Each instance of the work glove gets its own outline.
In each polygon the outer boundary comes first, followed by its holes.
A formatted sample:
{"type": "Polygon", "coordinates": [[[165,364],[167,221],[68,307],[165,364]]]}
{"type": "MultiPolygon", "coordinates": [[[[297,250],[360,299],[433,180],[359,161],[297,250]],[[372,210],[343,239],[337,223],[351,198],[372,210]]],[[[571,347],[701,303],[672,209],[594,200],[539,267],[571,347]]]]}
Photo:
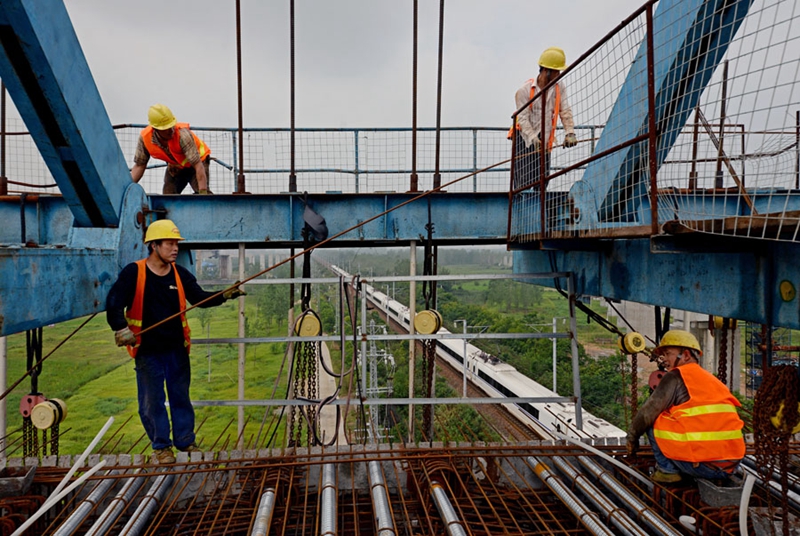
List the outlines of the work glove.
{"type": "Polygon", "coordinates": [[[238,281],[234,283],[234,286],[228,289],[223,292],[223,297],[228,300],[241,296],[245,296],[246,292],[239,288],[240,282],[238,281]]]}
{"type": "Polygon", "coordinates": [[[568,133],[565,137],[563,145],[565,148],[569,148],[573,147],[577,145],[578,141],[574,133],[568,133]]]}
{"type": "Polygon", "coordinates": [[[131,331],[129,327],[125,327],[125,328],[115,331],[115,342],[118,347],[127,346],[135,346],[137,343],[136,335],[131,331]]]}

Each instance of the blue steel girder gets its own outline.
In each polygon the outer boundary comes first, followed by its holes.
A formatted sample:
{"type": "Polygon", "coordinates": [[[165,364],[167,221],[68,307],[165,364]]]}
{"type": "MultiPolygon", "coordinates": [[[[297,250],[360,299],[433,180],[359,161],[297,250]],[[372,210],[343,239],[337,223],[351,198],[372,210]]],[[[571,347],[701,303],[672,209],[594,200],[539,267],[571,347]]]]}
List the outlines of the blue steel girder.
{"type": "MultiPolygon", "coordinates": [[[[199,196],[145,196],[143,188],[128,179],[118,228],[80,228],[73,225],[61,198],[44,196],[30,199],[21,212],[19,203],[0,202],[0,220],[10,224],[0,228],[0,336],[103,311],[106,296],[120,269],[130,262],[147,256],[143,245],[144,221],[166,217],[175,221],[185,239],[181,251],[196,249],[236,249],[241,242],[250,248],[269,249],[293,247],[302,248],[304,194],[199,196]],[[20,214],[25,214],[25,225],[21,224],[20,214]],[[24,246],[20,235],[25,228],[24,246]]],[[[431,219],[434,224],[433,237],[437,244],[503,244],[506,239],[508,194],[502,193],[446,193],[429,195],[431,219]]],[[[428,198],[421,198],[398,208],[330,242],[331,247],[387,247],[405,245],[426,235],[425,226],[428,221],[428,198]]],[[[412,194],[320,194],[307,196],[308,205],[325,218],[331,237],[416,197],[412,194]]]]}
{"type": "Polygon", "coordinates": [[[555,247],[551,250],[519,251],[514,252],[514,272],[521,273],[552,271],[575,272],[577,294],[640,302],[776,326],[800,329],[800,302],[796,294],[780,292],[781,283],[788,282],[795,289],[800,288],[800,267],[797,262],[800,244],[766,240],[734,239],[697,233],[689,237],[662,237],[655,239],[580,240],[572,244],[573,250],[566,250],[563,244],[542,243],[543,247],[555,247]]]}
{"type": "MultiPolygon", "coordinates": [[[[428,221],[428,202],[434,229],[433,239],[439,244],[505,244],[508,212],[508,193],[436,193],[400,206],[420,194],[402,193],[371,194],[308,194],[308,205],[325,219],[331,237],[387,211],[391,211],[337,238],[329,244],[333,247],[385,245],[390,246],[403,245],[426,236],[425,226],[428,221]]],[[[248,247],[271,248],[302,246],[304,194],[271,194],[265,195],[202,196],[150,196],[151,207],[174,221],[186,239],[185,246],[195,249],[231,248],[242,242],[248,247]]]]}
{"type": "Polygon", "coordinates": [[[119,225],[120,205],[130,177],[127,165],[63,2],[59,0],[3,0],[0,5],[0,75],[73,215],[77,227],[106,227],[119,225]]]}
{"type": "MultiPolygon", "coordinates": [[[[660,168],[691,112],[698,103],[703,91],[750,7],[752,0],[660,0],[653,17],[655,118],[657,137],[656,164],[660,168]]],[[[581,180],[574,185],[571,194],[581,217],[575,229],[596,228],[600,222],[621,222],[623,218],[641,216],[638,204],[649,199],[646,194],[649,186],[648,141],[642,141],[589,164],[581,180]]],[[[649,132],[647,43],[645,38],[639,49],[595,149],[598,153],[649,132]]]]}

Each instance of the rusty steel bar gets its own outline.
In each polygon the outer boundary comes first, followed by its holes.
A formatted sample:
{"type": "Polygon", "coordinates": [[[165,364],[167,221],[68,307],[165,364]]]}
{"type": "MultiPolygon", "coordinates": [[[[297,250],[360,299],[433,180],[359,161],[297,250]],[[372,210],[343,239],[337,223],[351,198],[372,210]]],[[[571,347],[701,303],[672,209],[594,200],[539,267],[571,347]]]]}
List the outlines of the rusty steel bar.
{"type": "MultiPolygon", "coordinates": [[[[244,169],[244,152],[243,129],[243,110],[242,79],[242,58],[241,35],[241,13],[240,0],[236,0],[235,7],[236,35],[236,54],[237,76],[237,98],[238,120],[238,141],[239,149],[238,153],[239,167],[237,177],[237,186],[236,193],[241,194],[246,193],[244,169]]],[[[207,177],[207,187],[210,192],[210,177],[207,177]]]]}
{"type": "Polygon", "coordinates": [[[658,195],[657,172],[657,148],[658,136],[655,115],[655,92],[654,69],[654,45],[653,4],[649,3],[646,8],[647,70],[648,116],[648,153],[650,180],[651,235],[659,235],[658,216],[658,195]]]}
{"type": "Polygon", "coordinates": [[[412,119],[411,142],[411,171],[409,192],[418,192],[417,160],[417,93],[418,81],[417,77],[418,71],[418,4],[419,0],[413,0],[413,4],[412,57],[412,119]]]}
{"type": "Polygon", "coordinates": [[[440,161],[441,143],[441,107],[442,101],[441,97],[442,91],[443,50],[444,22],[444,0],[440,0],[439,23],[438,60],[437,91],[436,106],[436,126],[435,149],[435,159],[433,181],[433,189],[441,187],[440,161]]]}
{"type": "Polygon", "coordinates": [[[297,192],[297,182],[295,162],[296,162],[296,152],[295,139],[296,135],[295,126],[295,8],[295,4],[294,0],[290,0],[290,161],[289,192],[297,192]]]}

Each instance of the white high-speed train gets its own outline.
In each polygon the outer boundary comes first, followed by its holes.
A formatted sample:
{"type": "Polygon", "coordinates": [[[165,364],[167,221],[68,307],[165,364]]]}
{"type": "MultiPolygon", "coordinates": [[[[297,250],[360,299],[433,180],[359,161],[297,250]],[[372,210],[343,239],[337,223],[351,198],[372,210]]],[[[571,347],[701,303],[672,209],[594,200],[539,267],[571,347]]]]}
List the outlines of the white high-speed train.
{"type": "MultiPolygon", "coordinates": [[[[534,402],[521,404],[508,404],[503,406],[512,414],[537,434],[547,437],[547,431],[553,431],[580,438],[626,437],[626,432],[586,411],[582,411],[583,430],[577,430],[575,423],[575,405],[570,403],[534,402]]],[[[555,393],[519,372],[512,366],[486,353],[472,344],[466,344],[467,379],[488,396],[497,398],[512,397],[533,398],[559,397],[555,393]]],[[[362,284],[362,289],[370,302],[407,331],[410,321],[408,307],[398,302],[367,284],[362,284]]],[[[463,370],[464,354],[464,341],[460,339],[437,339],[437,355],[458,371],[463,370]]],[[[330,266],[337,274],[349,277],[346,272],[335,266],[330,266]]],[[[451,333],[442,327],[437,333],[441,335],[451,333]]]]}

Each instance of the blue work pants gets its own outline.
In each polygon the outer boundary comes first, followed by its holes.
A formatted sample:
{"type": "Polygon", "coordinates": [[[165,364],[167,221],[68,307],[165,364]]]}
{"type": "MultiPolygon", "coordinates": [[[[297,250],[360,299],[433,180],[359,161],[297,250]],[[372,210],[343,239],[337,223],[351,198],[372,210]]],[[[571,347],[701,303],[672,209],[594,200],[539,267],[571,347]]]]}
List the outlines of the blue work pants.
{"type": "Polygon", "coordinates": [[[139,413],[141,421],[154,449],[162,449],[174,445],[181,450],[195,442],[194,426],[195,422],[194,410],[189,395],[191,376],[190,361],[185,349],[179,348],[170,350],[139,352],[135,360],[138,393],[139,413]],[[172,434],[174,441],[170,441],[170,423],[165,404],[165,386],[169,400],[172,423],[172,434]]]}
{"type": "Polygon", "coordinates": [[[706,479],[725,479],[731,476],[731,474],[713,465],[701,462],[696,464],[687,461],[673,460],[665,456],[658,446],[653,433],[653,427],[648,429],[647,434],[657,466],[664,473],[668,473],[673,474],[682,473],[692,477],[706,479]]]}

